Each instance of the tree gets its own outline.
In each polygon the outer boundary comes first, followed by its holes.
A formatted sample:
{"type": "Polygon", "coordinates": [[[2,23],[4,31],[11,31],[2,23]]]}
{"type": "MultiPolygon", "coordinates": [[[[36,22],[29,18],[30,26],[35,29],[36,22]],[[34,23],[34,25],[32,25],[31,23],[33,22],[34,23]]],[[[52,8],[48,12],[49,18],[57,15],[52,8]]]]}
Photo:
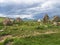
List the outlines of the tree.
{"type": "Polygon", "coordinates": [[[16,17],[16,22],[21,22],[22,20],[19,16],[17,19],[16,17]]]}

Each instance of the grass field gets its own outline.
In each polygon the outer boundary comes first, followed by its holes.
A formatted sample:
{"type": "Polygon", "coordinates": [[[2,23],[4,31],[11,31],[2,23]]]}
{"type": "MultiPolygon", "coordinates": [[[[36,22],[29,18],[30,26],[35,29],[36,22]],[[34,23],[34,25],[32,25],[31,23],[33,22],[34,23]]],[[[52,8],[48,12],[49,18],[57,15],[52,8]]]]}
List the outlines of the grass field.
{"type": "MultiPolygon", "coordinates": [[[[51,24],[43,24],[42,22],[40,26],[40,23],[39,23],[35,21],[25,21],[23,22],[18,23],[11,25],[13,26],[4,26],[0,24],[0,45],[60,45],[60,26],[54,26],[51,24]],[[4,31],[1,31],[2,30],[4,31]]],[[[1,20],[3,20],[2,18],[1,20]]]]}
{"type": "Polygon", "coordinates": [[[4,41],[6,42],[0,43],[0,45],[8,45],[6,44],[13,45],[60,45],[60,33],[57,33],[53,34],[47,34],[41,35],[33,36],[22,38],[17,38],[11,39],[9,38],[4,41]]]}

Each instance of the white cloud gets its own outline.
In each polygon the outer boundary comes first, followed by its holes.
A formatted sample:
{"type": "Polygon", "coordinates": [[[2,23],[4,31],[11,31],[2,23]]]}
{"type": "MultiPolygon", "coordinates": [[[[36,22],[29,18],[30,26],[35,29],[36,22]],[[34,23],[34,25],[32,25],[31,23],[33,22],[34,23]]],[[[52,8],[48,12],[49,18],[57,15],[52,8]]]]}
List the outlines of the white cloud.
{"type": "Polygon", "coordinates": [[[6,15],[0,14],[0,17],[6,17],[6,15]]]}
{"type": "Polygon", "coordinates": [[[33,16],[34,15],[15,15],[11,16],[13,15],[8,15],[0,14],[0,17],[6,17],[17,18],[18,17],[23,18],[34,19],[33,16]]]}
{"type": "Polygon", "coordinates": [[[14,15],[14,17],[18,17],[23,18],[33,19],[33,15],[14,15]]]}
{"type": "MultiPolygon", "coordinates": [[[[48,1],[44,3],[41,5],[42,6],[40,7],[44,9],[45,7],[45,9],[53,7],[52,6],[52,2],[50,1],[48,1]]],[[[54,3],[54,2],[53,1],[53,3],[54,3]]]]}
{"type": "Polygon", "coordinates": [[[45,11],[50,10],[56,7],[56,5],[59,5],[60,3],[60,1],[58,0],[46,0],[44,1],[42,0],[44,3],[41,4],[36,7],[26,9],[28,10],[26,11],[37,11],[35,13],[39,12],[37,13],[41,12],[40,13],[45,11]]]}
{"type": "MultiPolygon", "coordinates": [[[[21,18],[33,18],[33,16],[34,14],[43,13],[47,11],[51,11],[52,10],[53,11],[54,9],[58,11],[55,7],[57,7],[56,5],[60,6],[59,4],[60,4],[60,0],[0,0],[0,2],[2,4],[3,7],[4,5],[8,5],[7,7],[8,9],[5,9],[8,10],[7,12],[4,12],[8,14],[14,13],[12,14],[13,15],[13,17],[21,17],[21,18]],[[12,8],[11,8],[11,10],[8,10],[9,8],[8,7],[10,5],[12,8]],[[35,4],[37,4],[38,3],[38,5],[36,6],[35,4]],[[11,6],[12,4],[14,7],[11,6]],[[21,12],[24,12],[21,14],[21,12]],[[33,7],[31,5],[33,5],[33,7]],[[30,5],[31,7],[29,7],[30,5]],[[27,7],[26,9],[25,7],[27,7]],[[8,4],[10,4],[8,5],[8,4]],[[20,9],[20,8],[22,8],[20,9]],[[10,5],[11,4],[11,5],[10,5]],[[34,4],[34,5],[33,4],[34,4]],[[17,6],[16,6],[17,5],[17,6]],[[35,5],[35,6],[34,6],[35,5]],[[28,8],[29,7],[29,8],[28,8]],[[24,13],[24,14],[23,13],[24,13]]],[[[6,14],[5,15],[0,14],[0,16],[6,16],[6,14]]],[[[7,16],[10,17],[10,15],[7,16]]],[[[1,5],[0,5],[1,6],[1,5]]],[[[5,7],[6,8],[6,7],[5,7]]],[[[4,10],[5,11],[5,10],[4,10]]],[[[12,17],[12,16],[11,16],[12,17]]]]}
{"type": "Polygon", "coordinates": [[[38,11],[33,14],[36,14],[46,12],[52,10],[52,11],[58,9],[56,7],[59,6],[60,2],[59,0],[49,0],[45,2],[38,6],[34,8],[30,8],[33,10],[38,11]],[[58,6],[56,6],[56,5],[57,5],[58,6]]]}
{"type": "Polygon", "coordinates": [[[0,0],[0,4],[1,3],[5,6],[6,3],[6,5],[10,4],[15,4],[19,5],[17,4],[22,5],[26,5],[24,6],[28,5],[32,5],[36,3],[39,3],[40,5],[38,5],[38,8],[34,7],[33,10],[36,9],[40,9],[44,10],[53,8],[55,3],[55,6],[58,2],[60,5],[60,1],[58,0],[0,0]],[[5,4],[3,4],[4,2],[5,4]],[[7,4],[7,3],[8,3],[9,4],[7,4]],[[42,3],[43,4],[41,4],[41,3],[42,3]]]}
{"type": "Polygon", "coordinates": [[[22,4],[20,3],[28,4],[39,3],[47,1],[48,0],[0,0],[0,3],[11,3],[22,4]]]}
{"type": "Polygon", "coordinates": [[[4,3],[6,1],[4,0],[0,0],[0,3],[4,3]]]}

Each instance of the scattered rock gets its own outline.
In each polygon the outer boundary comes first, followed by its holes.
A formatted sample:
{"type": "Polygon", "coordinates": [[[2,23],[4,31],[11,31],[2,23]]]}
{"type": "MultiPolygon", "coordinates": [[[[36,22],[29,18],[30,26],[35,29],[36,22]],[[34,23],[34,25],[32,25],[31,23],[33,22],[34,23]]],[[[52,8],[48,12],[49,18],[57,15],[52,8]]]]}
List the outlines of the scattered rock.
{"type": "Polygon", "coordinates": [[[0,32],[3,32],[5,30],[0,30],[0,32]]]}

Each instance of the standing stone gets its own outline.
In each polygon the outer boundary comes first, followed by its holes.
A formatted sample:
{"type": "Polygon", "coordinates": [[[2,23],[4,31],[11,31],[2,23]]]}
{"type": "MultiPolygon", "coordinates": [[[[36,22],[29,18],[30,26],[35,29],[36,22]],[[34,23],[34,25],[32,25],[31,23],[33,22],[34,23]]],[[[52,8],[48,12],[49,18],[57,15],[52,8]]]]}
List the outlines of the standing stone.
{"type": "Polygon", "coordinates": [[[22,20],[22,19],[18,17],[17,19],[16,17],[16,22],[21,22],[22,20]]]}
{"type": "Polygon", "coordinates": [[[49,18],[48,14],[45,14],[44,18],[43,19],[43,23],[48,23],[49,22],[49,18]]]}
{"type": "Polygon", "coordinates": [[[3,25],[7,26],[5,25],[11,25],[12,24],[10,18],[6,18],[5,20],[4,18],[3,25]]]}
{"type": "Polygon", "coordinates": [[[60,17],[58,16],[54,16],[52,21],[55,22],[59,22],[60,21],[60,17]]]}

